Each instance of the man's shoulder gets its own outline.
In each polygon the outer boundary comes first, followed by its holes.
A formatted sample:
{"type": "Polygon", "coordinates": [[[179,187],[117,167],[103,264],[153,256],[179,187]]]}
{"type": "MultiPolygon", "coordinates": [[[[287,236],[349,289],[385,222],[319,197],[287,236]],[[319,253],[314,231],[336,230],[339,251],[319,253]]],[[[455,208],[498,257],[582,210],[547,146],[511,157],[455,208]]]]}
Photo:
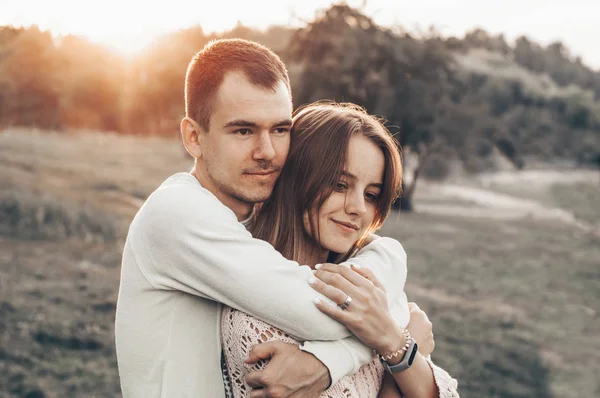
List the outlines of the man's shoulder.
{"type": "Polygon", "coordinates": [[[188,203],[192,203],[204,207],[208,206],[213,207],[225,207],[212,193],[200,185],[197,179],[190,173],[181,172],[168,177],[155,191],[151,193],[142,207],[151,208],[159,207],[163,209],[172,207],[177,208],[188,203]]]}
{"type": "Polygon", "coordinates": [[[200,185],[196,178],[189,173],[182,172],[173,175],[168,178],[153,192],[149,196],[139,210],[135,218],[145,224],[171,225],[180,222],[188,223],[196,221],[222,217],[226,219],[232,217],[236,222],[235,215],[209,191],[200,185]]]}
{"type": "Polygon", "coordinates": [[[186,190],[191,192],[202,193],[211,193],[201,186],[199,182],[191,173],[185,172],[180,172],[174,174],[170,176],[160,184],[156,190],[150,195],[150,197],[158,193],[168,192],[172,192],[175,190],[186,190]]]}

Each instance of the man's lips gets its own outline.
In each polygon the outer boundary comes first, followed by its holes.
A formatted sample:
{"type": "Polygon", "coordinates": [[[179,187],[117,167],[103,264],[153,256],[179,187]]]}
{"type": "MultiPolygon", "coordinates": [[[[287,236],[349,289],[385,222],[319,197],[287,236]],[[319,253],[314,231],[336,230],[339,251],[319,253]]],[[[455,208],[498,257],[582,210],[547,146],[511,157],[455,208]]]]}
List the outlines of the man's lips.
{"type": "Polygon", "coordinates": [[[276,170],[272,170],[270,171],[249,172],[245,174],[254,175],[267,175],[272,174],[276,172],[276,170]]]}
{"type": "Polygon", "coordinates": [[[245,171],[244,174],[252,175],[256,175],[261,176],[273,174],[278,172],[281,170],[278,168],[275,168],[271,169],[267,169],[251,170],[245,171]]]}
{"type": "Polygon", "coordinates": [[[334,222],[341,225],[354,230],[358,230],[359,228],[358,226],[352,223],[340,221],[333,219],[331,220],[334,221],[334,222]]]}

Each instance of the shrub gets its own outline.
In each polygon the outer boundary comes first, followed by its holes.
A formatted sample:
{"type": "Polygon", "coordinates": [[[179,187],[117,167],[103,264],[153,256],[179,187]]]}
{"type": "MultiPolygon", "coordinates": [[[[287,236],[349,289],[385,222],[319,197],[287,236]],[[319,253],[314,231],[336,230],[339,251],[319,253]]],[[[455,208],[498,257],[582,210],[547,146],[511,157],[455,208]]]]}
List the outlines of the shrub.
{"type": "Polygon", "coordinates": [[[38,195],[32,192],[26,192],[13,189],[0,193],[0,234],[27,239],[62,239],[74,237],[78,237],[88,241],[114,241],[117,237],[117,224],[114,218],[83,204],[61,199],[52,198],[38,195]]]}

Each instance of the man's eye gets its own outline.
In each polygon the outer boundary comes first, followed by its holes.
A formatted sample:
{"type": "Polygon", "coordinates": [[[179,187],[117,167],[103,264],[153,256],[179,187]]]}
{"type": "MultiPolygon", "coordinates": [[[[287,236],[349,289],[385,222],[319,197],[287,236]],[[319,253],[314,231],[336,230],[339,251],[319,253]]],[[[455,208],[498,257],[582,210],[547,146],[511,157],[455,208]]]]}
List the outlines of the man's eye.
{"type": "Polygon", "coordinates": [[[236,131],[236,133],[243,136],[251,134],[251,130],[249,129],[240,129],[236,131]]]}
{"type": "Polygon", "coordinates": [[[286,127],[275,128],[275,132],[279,134],[286,134],[290,132],[290,129],[286,127]]]}

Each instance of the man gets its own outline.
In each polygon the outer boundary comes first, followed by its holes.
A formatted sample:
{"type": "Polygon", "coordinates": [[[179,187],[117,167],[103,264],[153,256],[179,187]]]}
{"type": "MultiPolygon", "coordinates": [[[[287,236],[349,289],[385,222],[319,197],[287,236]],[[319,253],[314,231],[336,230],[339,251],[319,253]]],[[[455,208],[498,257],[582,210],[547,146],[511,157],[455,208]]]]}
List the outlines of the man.
{"type": "MultiPolygon", "coordinates": [[[[312,301],[316,294],[306,281],[312,274],[310,268],[285,259],[267,243],[252,238],[243,225],[255,206],[269,197],[289,150],[292,106],[290,84],[285,66],[275,54],[261,45],[243,40],[224,40],[211,43],[195,56],[188,68],[186,79],[186,116],[180,124],[185,149],[196,159],[192,171],[171,176],[149,197],[132,222],[124,249],[121,280],[116,317],[116,347],[123,397],[224,397],[219,329],[221,303],[251,314],[306,342],[302,351],[294,346],[276,343],[256,346],[251,359],[271,358],[269,366],[261,373],[248,375],[247,382],[257,388],[252,397],[285,396],[307,397],[316,396],[341,377],[356,372],[360,366],[371,359],[371,352],[342,326],[316,309],[312,301]]],[[[402,246],[380,237],[351,260],[358,265],[369,265],[381,280],[399,280],[393,263],[406,260],[402,246]]],[[[393,288],[393,282],[388,289],[388,299],[392,306],[403,293],[393,288]]]]}

